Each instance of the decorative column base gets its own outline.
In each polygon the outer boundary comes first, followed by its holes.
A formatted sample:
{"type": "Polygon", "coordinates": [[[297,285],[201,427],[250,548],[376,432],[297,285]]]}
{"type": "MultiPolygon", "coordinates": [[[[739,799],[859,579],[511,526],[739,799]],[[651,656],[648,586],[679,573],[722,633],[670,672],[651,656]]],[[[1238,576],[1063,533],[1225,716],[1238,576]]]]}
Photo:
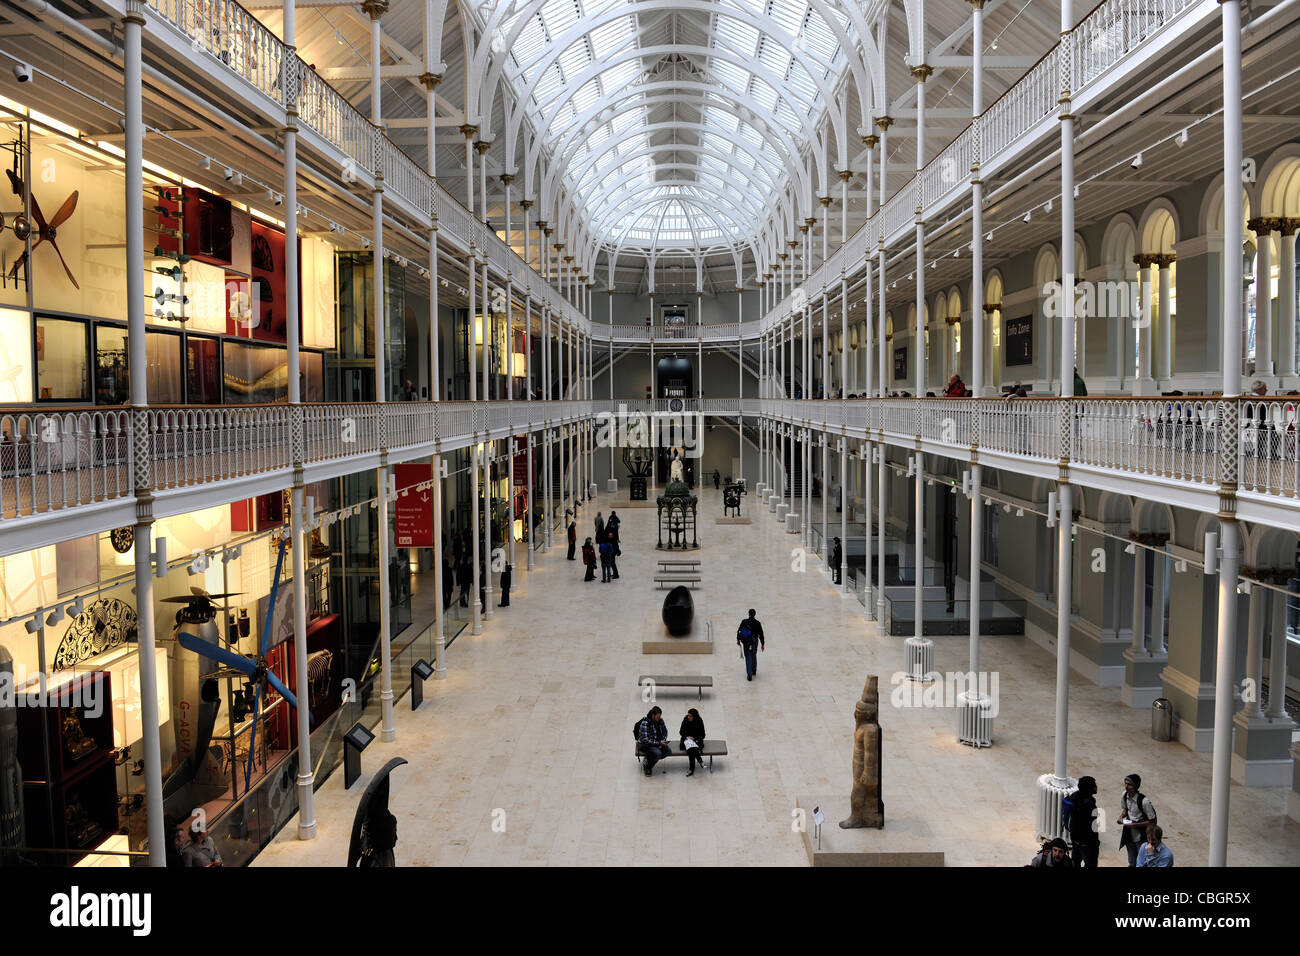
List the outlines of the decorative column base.
{"type": "Polygon", "coordinates": [[[1250,718],[1242,710],[1234,715],[1234,732],[1231,776],[1233,780],[1246,786],[1259,787],[1283,787],[1291,785],[1293,778],[1293,767],[1291,755],[1291,739],[1296,724],[1288,718],[1270,718],[1262,714],[1250,718]]]}
{"type": "Polygon", "coordinates": [[[1049,772],[1037,778],[1036,821],[1037,838],[1044,841],[1066,836],[1062,825],[1063,815],[1063,801],[1077,790],[1078,786],[1077,780],[1069,777],[1059,778],[1049,772]]]}
{"type": "Polygon", "coordinates": [[[1154,701],[1164,695],[1160,676],[1167,664],[1167,653],[1153,654],[1144,650],[1134,650],[1131,646],[1124,650],[1122,655],[1125,661],[1125,673],[1121,696],[1122,701],[1128,706],[1137,709],[1149,709],[1154,701]]]}
{"type": "Polygon", "coordinates": [[[908,680],[928,683],[934,680],[933,664],[934,642],[926,637],[907,637],[904,642],[905,672],[908,680]]]}
{"type": "Polygon", "coordinates": [[[772,493],[767,498],[768,511],[774,513],[781,501],[781,497],[777,493],[772,493]]]}
{"type": "Polygon", "coordinates": [[[959,743],[979,748],[992,746],[994,725],[993,702],[989,696],[974,692],[963,692],[957,696],[957,738],[959,743]]]}
{"type": "Polygon", "coordinates": [[[756,483],[756,495],[761,500],[765,498],[766,486],[763,482],[756,483]]]}

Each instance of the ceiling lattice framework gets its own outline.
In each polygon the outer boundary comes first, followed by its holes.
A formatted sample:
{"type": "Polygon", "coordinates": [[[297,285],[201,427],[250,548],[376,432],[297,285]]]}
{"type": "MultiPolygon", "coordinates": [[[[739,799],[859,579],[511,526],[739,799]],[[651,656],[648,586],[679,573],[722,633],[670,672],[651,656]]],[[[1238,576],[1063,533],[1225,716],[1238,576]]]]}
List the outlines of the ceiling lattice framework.
{"type": "MultiPolygon", "coordinates": [[[[516,1],[489,39],[498,55],[505,53],[504,74],[516,91],[568,198],[592,228],[594,241],[609,250],[706,254],[752,244],[791,183],[808,195],[807,156],[826,115],[828,97],[847,67],[835,32],[807,0],[723,0],[707,3],[662,3],[655,0],[544,0],[528,5],[516,1]]],[[[493,4],[485,2],[480,11],[490,23],[493,4]]],[[[844,20],[835,21],[841,33],[848,29],[844,20]]]]}

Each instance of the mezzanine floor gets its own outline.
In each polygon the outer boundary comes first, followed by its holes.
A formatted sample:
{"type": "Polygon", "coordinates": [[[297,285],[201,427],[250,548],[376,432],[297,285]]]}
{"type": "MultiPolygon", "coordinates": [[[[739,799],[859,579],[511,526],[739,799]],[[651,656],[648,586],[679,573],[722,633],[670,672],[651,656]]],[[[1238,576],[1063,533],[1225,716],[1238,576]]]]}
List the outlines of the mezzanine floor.
{"type": "MultiPolygon", "coordinates": [[[[791,573],[790,537],[764,512],[750,525],[714,525],[721,503],[710,488],[701,497],[703,587],[695,593],[697,622],[712,618],[717,643],[714,655],[643,656],[640,631],[647,616],[657,617],[664,592],[652,589],[654,512],[641,508],[620,509],[624,554],[618,583],[582,583],[580,562],[567,563],[562,546],[538,557],[536,569],[479,637],[464,633],[448,653],[449,679],[426,684],[426,704],[418,715],[397,703],[397,743],[374,742],[362,758],[368,770],[399,754],[411,762],[393,775],[390,807],[398,818],[398,865],[805,865],[807,856],[790,822],[796,796],[848,792],[853,711],[867,673],[881,675],[885,811],[911,803],[928,819],[932,838],[920,849],[943,849],[949,865],[1024,865],[1033,853],[1034,780],[1051,765],[1055,659],[1025,637],[987,638],[984,665],[999,672],[1001,703],[994,748],[978,752],[955,743],[953,710],[890,707],[890,679],[901,662],[901,638],[879,638],[854,598],[836,596],[814,560],[806,574],[791,573]],[[700,703],[693,691],[660,690],[659,699],[672,734],[689,706],[700,709],[710,737],[726,738],[732,755],[690,779],[680,759],[660,764],[653,779],[643,777],[632,758],[631,725],[646,709],[635,682],[639,673],[711,673],[716,684],[700,703]],[[731,635],[749,606],[756,606],[769,638],[756,681],[747,684],[731,635]],[[505,832],[493,830],[494,811],[504,810],[505,832]]],[[[1077,675],[1071,683],[1070,773],[1097,776],[1102,808],[1113,812],[1124,773],[1141,772],[1179,866],[1205,864],[1208,844],[1210,757],[1149,737],[1149,714],[1120,704],[1118,689],[1097,687],[1077,675]]],[[[1300,825],[1286,819],[1286,789],[1248,789],[1233,784],[1229,862],[1237,865],[1300,866],[1300,825]]],[[[292,823],[258,858],[258,865],[343,865],[360,783],[348,794],[337,771],[315,796],[319,835],[312,843],[298,843],[292,823]]],[[[966,638],[938,638],[935,665],[942,671],[965,667],[966,638]]],[[[1124,864],[1114,832],[1103,836],[1102,865],[1124,864]]],[[[584,538],[597,508],[608,514],[609,498],[604,495],[580,519],[584,538]]]]}

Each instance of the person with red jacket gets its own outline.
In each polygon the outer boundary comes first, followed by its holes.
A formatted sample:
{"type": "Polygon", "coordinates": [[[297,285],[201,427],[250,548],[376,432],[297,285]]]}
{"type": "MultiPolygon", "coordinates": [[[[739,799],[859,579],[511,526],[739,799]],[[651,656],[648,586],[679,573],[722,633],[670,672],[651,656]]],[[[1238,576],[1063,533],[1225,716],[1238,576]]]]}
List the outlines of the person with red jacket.
{"type": "Polygon", "coordinates": [[[591,538],[587,537],[582,548],[583,560],[586,570],[584,581],[591,581],[595,579],[596,554],[591,538]]]}
{"type": "Polygon", "coordinates": [[[949,379],[943,393],[945,397],[968,397],[969,395],[967,388],[959,375],[954,373],[949,379]]]}

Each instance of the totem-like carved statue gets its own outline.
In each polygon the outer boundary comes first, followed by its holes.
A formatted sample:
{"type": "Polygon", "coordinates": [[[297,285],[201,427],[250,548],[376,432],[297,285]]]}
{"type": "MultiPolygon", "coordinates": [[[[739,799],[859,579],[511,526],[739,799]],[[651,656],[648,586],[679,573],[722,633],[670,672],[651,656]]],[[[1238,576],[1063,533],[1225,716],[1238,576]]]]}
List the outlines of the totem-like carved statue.
{"type": "Polygon", "coordinates": [[[883,828],[884,822],[881,792],[881,730],[878,720],[878,677],[872,674],[867,680],[862,696],[855,706],[854,714],[855,720],[853,766],[853,786],[850,799],[850,816],[838,824],[842,828],[883,828]]]}

